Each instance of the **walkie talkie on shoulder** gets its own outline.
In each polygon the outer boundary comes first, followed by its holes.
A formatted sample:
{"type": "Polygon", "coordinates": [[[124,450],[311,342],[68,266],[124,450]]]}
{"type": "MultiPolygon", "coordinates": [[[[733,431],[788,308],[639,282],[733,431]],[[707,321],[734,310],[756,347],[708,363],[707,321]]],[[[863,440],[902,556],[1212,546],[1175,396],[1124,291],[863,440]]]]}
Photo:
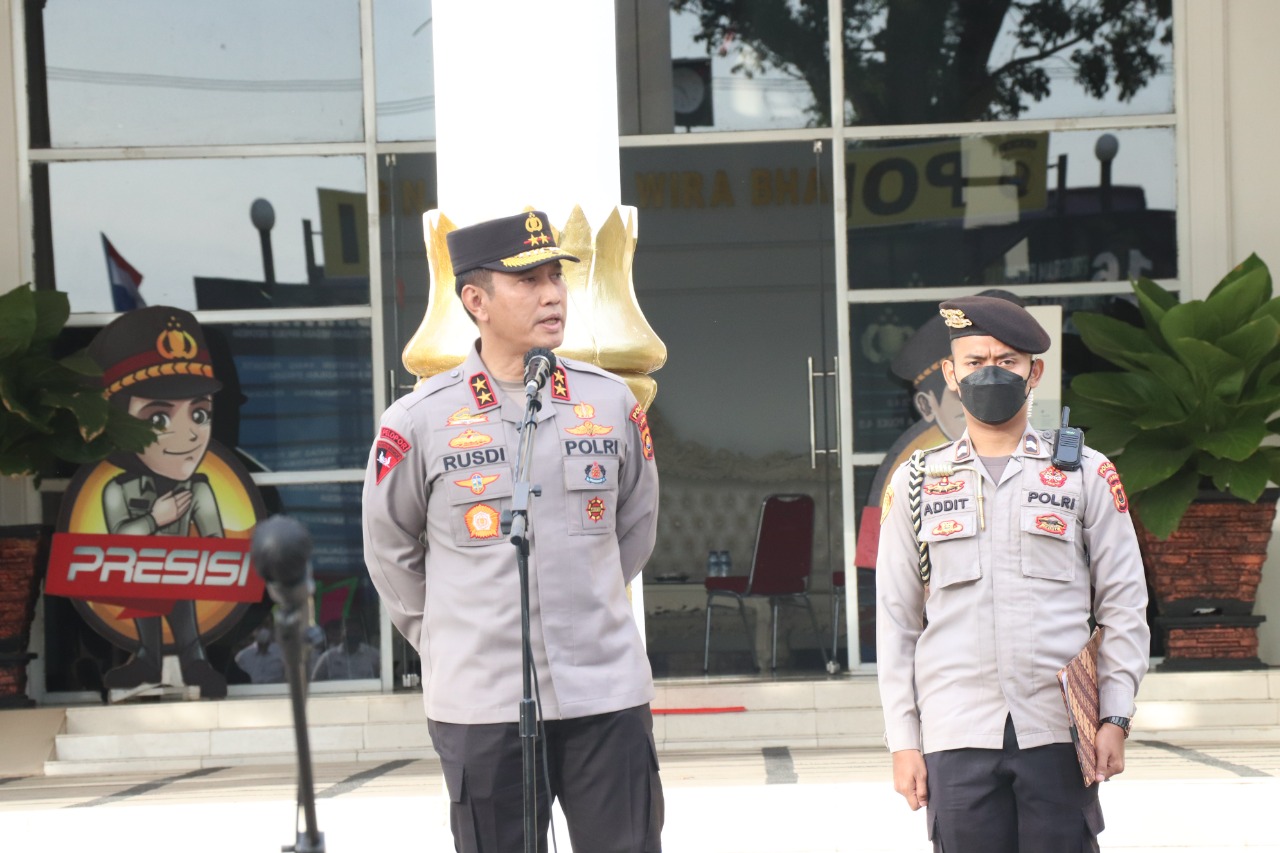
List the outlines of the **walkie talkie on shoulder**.
{"type": "Polygon", "coordinates": [[[1081,463],[1081,456],[1084,444],[1082,430],[1069,426],[1070,408],[1063,406],[1062,411],[1061,426],[1056,432],[1055,450],[1052,459],[1052,464],[1059,469],[1065,471],[1072,471],[1080,469],[1081,463]]]}

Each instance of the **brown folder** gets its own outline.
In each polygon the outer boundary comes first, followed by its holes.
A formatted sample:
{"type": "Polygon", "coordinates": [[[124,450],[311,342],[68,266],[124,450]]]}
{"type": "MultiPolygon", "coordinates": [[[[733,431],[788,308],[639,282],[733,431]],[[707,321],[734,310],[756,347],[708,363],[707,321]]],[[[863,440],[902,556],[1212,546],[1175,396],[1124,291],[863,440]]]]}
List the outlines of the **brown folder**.
{"type": "Polygon", "coordinates": [[[1102,631],[1102,627],[1096,627],[1082,650],[1062,669],[1058,671],[1058,677],[1071,725],[1071,732],[1085,787],[1091,786],[1096,780],[1096,735],[1099,725],[1099,697],[1097,671],[1097,657],[1102,631]]]}

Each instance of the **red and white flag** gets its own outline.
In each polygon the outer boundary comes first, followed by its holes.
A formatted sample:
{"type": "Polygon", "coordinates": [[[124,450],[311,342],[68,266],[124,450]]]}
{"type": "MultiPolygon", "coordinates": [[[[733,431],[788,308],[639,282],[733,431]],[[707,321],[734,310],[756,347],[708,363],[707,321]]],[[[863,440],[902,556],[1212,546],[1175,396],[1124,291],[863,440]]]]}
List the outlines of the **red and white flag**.
{"type": "Polygon", "coordinates": [[[123,312],[147,306],[141,295],[139,291],[144,276],[123,258],[104,234],[100,234],[103,243],[113,304],[116,311],[123,312]]]}

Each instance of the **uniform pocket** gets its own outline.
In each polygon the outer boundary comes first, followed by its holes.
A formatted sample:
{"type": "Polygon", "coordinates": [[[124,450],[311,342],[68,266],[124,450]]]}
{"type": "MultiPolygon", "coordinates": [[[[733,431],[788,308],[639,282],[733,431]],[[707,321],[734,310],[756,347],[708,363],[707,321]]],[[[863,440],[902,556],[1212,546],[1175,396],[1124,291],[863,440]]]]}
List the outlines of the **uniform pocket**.
{"type": "Polygon", "coordinates": [[[456,545],[467,547],[481,546],[506,541],[500,530],[500,515],[510,507],[512,491],[512,477],[507,467],[483,471],[476,471],[458,476],[446,475],[450,507],[451,524],[456,545]]]}
{"type": "Polygon", "coordinates": [[[613,533],[616,529],[618,461],[616,457],[607,457],[599,459],[568,458],[563,461],[564,483],[566,499],[566,521],[569,535],[595,535],[613,533]]]}
{"type": "Polygon", "coordinates": [[[1066,582],[1072,581],[1075,576],[1077,530],[1079,522],[1074,514],[1058,510],[1048,510],[1024,506],[1021,510],[1020,528],[1023,533],[1022,573],[1027,577],[1066,582]]]}
{"type": "Polygon", "coordinates": [[[943,588],[980,579],[982,575],[976,535],[979,527],[976,512],[970,511],[937,513],[923,517],[920,538],[928,544],[932,572],[930,584],[932,588],[943,588]]]}

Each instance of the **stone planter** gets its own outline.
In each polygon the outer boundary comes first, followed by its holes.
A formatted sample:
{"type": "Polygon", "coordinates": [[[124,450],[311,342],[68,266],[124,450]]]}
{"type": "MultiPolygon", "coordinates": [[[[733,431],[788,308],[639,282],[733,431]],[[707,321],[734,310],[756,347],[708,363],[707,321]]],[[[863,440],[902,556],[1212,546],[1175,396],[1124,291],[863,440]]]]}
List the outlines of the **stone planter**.
{"type": "Polygon", "coordinates": [[[1202,491],[1168,540],[1158,540],[1139,524],[1135,524],[1149,585],[1154,589],[1158,612],[1157,627],[1165,632],[1166,659],[1160,669],[1234,669],[1260,667],[1256,626],[1266,619],[1252,613],[1271,534],[1280,489],[1268,489],[1257,503],[1248,503],[1217,491],[1202,491]]]}
{"type": "Polygon", "coordinates": [[[47,564],[50,529],[38,526],[0,527],[0,708],[25,707],[32,704],[26,695],[27,681],[27,664],[33,656],[27,651],[41,580],[47,564]]]}

